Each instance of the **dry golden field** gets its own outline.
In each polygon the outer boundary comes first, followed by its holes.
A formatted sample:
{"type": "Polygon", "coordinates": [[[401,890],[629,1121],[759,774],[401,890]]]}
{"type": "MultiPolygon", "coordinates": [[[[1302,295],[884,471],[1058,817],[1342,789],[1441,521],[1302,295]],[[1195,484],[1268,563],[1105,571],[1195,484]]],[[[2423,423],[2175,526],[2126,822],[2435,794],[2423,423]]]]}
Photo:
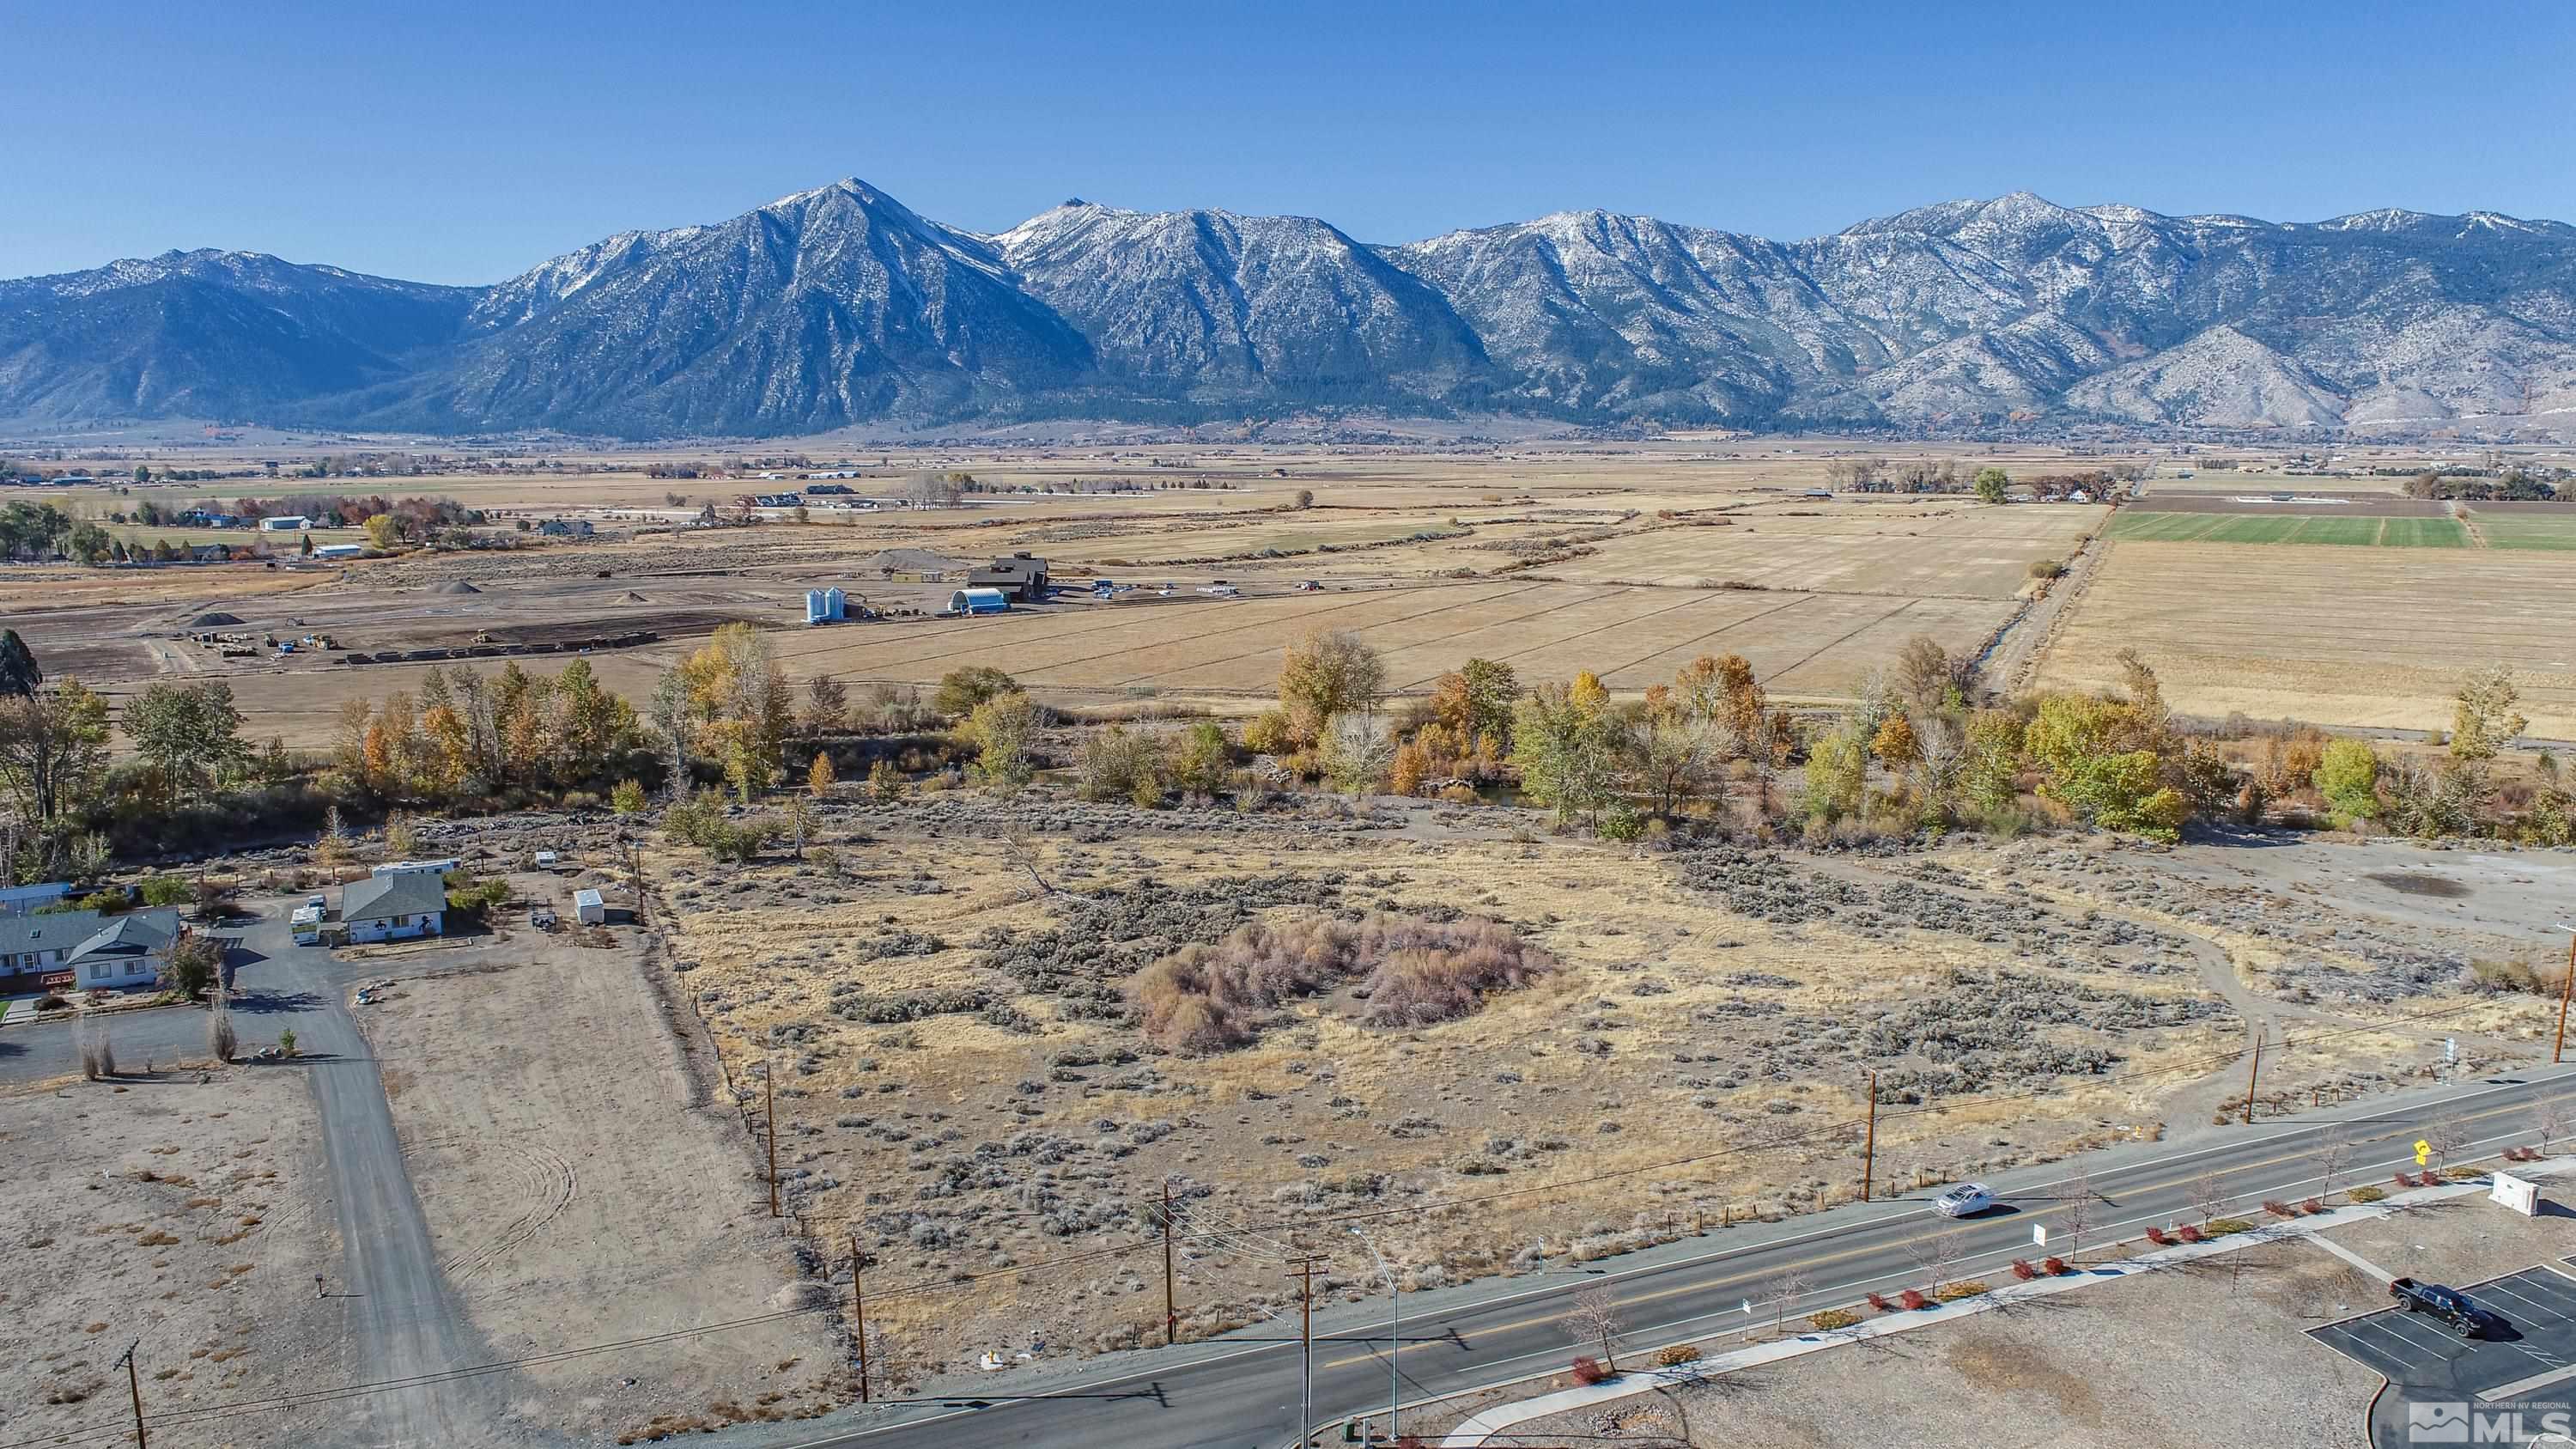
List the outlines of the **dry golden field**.
{"type": "Polygon", "coordinates": [[[2192,714],[2301,719],[2327,725],[2436,729],[2450,725],[2450,697],[2467,670],[2498,660],[2513,667],[2534,738],[2576,739],[2576,567],[2549,552],[2470,549],[2431,550],[2109,541],[2095,577],[2041,661],[2036,681],[2049,687],[2097,687],[2117,680],[2116,651],[2134,646],[2158,672],[2169,703],[2192,714]]]}
{"type": "Polygon", "coordinates": [[[1568,579],[1678,587],[1715,587],[1734,581],[1762,587],[1926,597],[2011,598],[2028,586],[2031,563],[2063,560],[2110,515],[2108,507],[2066,506],[1997,509],[1909,500],[1815,503],[1811,512],[1787,517],[1765,509],[1730,514],[1731,526],[1666,528],[1601,543],[1592,555],[1544,567],[1547,574],[1568,579]]]}

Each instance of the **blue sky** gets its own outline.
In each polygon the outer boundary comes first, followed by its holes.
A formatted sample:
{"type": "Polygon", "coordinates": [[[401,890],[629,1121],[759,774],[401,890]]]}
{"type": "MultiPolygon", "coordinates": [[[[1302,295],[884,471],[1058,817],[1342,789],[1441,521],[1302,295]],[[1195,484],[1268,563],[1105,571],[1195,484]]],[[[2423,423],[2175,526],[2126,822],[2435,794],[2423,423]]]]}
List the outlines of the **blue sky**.
{"type": "Polygon", "coordinates": [[[2576,60],[2576,5],[2277,0],[2141,5],[1854,3],[1648,5],[1158,4],[932,5],[363,3],[0,2],[13,94],[0,135],[0,276],[67,270],[180,246],[238,247],[420,280],[488,283],[615,230],[723,219],[781,194],[857,174],[936,220],[996,230],[1071,195],[1136,208],[1206,207],[1319,215],[1370,242],[1595,206],[1783,237],[1812,235],[1914,204],[2028,188],[2054,200],[2306,220],[2380,206],[2576,218],[2576,113],[2558,93],[2576,60]]]}

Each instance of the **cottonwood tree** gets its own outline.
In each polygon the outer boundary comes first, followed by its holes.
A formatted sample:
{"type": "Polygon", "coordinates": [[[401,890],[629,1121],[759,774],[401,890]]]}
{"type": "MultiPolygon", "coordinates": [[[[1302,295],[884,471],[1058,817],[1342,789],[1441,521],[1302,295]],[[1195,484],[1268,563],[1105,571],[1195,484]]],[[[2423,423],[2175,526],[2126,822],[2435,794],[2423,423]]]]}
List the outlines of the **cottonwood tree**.
{"type": "Polygon", "coordinates": [[[1372,712],[1385,693],[1385,665],[1379,652],[1351,632],[1335,630],[1315,632],[1285,647],[1276,690],[1293,738],[1304,744],[1319,743],[1328,721],[1340,714],[1372,712]]]}
{"type": "Polygon", "coordinates": [[[2520,696],[2509,668],[2499,662],[2474,672],[2465,679],[2457,692],[2450,752],[2455,761],[2487,761],[2522,734],[2529,721],[2514,709],[2520,696]]]}
{"type": "Polygon", "coordinates": [[[1576,1343],[1587,1347],[1598,1345],[1605,1369],[1614,1374],[1618,1371],[1615,1360],[1615,1340],[1624,1331],[1624,1323],[1615,1297],[1607,1288],[1590,1288],[1576,1294],[1560,1323],[1576,1343]]]}
{"type": "Polygon", "coordinates": [[[958,733],[978,750],[973,769],[977,780],[995,793],[1012,794],[1031,780],[1035,772],[1027,751],[1041,723],[1037,708],[1025,693],[1016,691],[985,700],[971,711],[958,733]]]}
{"type": "Polygon", "coordinates": [[[1614,787],[1626,753],[1626,728],[1597,678],[1586,672],[1569,685],[1544,685],[1522,698],[1515,712],[1512,761],[1521,773],[1524,791],[1534,800],[1553,807],[1559,820],[1594,816],[1615,798],[1614,787]]]}

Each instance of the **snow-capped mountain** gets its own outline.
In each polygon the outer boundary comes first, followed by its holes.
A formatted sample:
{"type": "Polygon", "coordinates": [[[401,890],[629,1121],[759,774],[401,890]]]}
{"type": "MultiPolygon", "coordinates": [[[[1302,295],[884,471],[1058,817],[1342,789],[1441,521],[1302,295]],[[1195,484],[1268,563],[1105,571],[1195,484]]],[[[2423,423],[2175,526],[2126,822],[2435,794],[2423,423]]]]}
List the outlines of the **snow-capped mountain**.
{"type": "Polygon", "coordinates": [[[416,370],[419,351],[448,343],[481,291],[373,278],[332,267],[297,265],[258,253],[200,250],[118,262],[86,272],[0,282],[0,416],[62,421],[124,416],[240,417],[292,408],[416,370]]]}
{"type": "Polygon", "coordinates": [[[1037,416],[1219,417],[1333,404],[1450,413],[1512,411],[1571,420],[1962,428],[2044,416],[2175,428],[2552,423],[2576,408],[2576,229],[2558,222],[2379,210],[2309,224],[2055,204],[2031,194],[1935,203],[1795,243],[1591,210],[1373,247],[1316,218],[1134,212],[1074,200],[991,237],[938,225],[856,179],[787,197],[723,223],[613,235],[490,288],[424,287],[244,253],[192,252],[0,285],[0,419],[183,415],[451,430],[544,426],[636,436],[795,433],[853,423],[1037,416]]]}

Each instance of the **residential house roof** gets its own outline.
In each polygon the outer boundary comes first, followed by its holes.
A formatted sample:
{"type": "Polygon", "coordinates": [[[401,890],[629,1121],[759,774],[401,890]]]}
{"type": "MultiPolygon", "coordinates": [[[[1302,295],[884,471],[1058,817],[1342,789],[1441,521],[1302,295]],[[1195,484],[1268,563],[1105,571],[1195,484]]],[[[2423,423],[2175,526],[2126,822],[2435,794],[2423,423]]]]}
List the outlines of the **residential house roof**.
{"type": "Polygon", "coordinates": [[[69,951],[96,935],[105,917],[94,909],[0,917],[0,956],[15,956],[31,952],[69,951]]]}
{"type": "Polygon", "coordinates": [[[146,955],[166,949],[178,936],[180,929],[178,913],[175,908],[156,908],[135,911],[110,919],[77,947],[67,959],[75,962],[102,956],[127,957],[146,955]]]}
{"type": "Polygon", "coordinates": [[[443,912],[447,906],[444,882],[440,875],[422,872],[375,877],[350,884],[343,893],[342,920],[352,922],[443,912]]]}

